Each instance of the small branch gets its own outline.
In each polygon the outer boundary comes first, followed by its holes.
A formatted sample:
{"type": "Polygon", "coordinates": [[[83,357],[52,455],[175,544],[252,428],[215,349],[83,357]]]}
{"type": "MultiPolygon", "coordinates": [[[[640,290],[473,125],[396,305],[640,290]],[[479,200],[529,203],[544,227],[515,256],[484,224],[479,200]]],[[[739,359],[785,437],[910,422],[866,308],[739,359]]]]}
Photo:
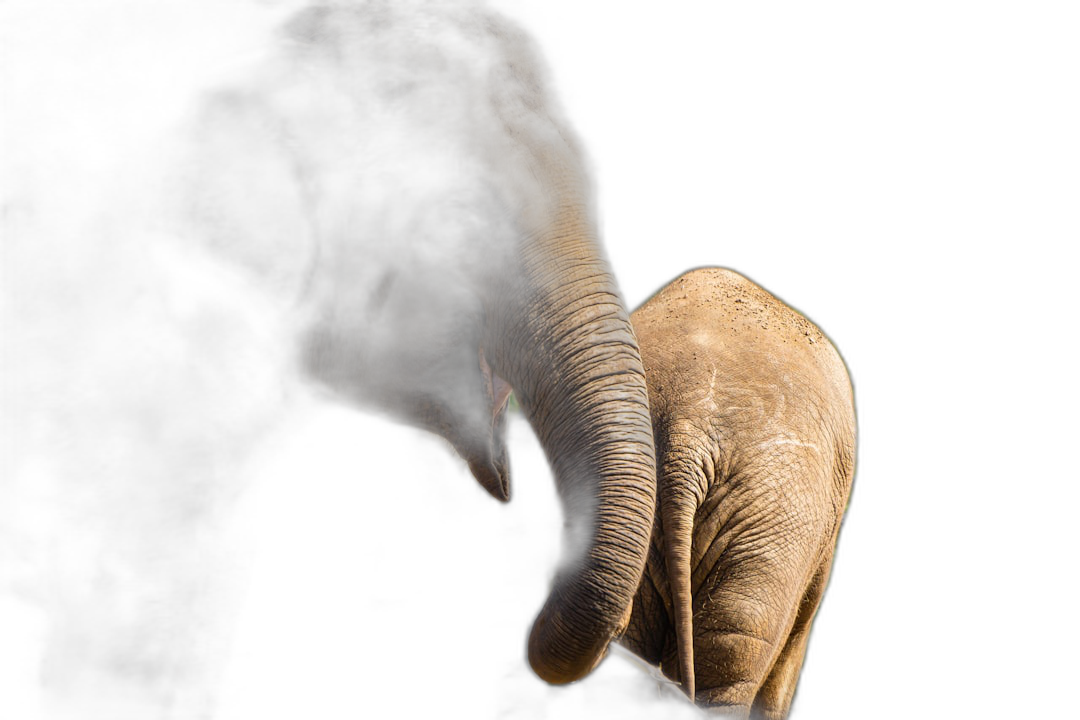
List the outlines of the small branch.
{"type": "Polygon", "coordinates": [[[608,649],[641,671],[657,684],[659,688],[668,694],[679,699],[694,709],[700,717],[707,719],[706,712],[692,702],[686,693],[678,687],[678,683],[660,672],[660,668],[649,664],[641,657],[624,648],[613,639],[608,645],[608,649]]]}

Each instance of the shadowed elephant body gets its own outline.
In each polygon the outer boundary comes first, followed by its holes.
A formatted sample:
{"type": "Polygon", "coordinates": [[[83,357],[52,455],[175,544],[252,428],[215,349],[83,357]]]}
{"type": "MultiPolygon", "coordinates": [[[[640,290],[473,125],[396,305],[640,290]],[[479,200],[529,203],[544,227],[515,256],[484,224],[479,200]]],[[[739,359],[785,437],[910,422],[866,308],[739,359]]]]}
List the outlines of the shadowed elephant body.
{"type": "Polygon", "coordinates": [[[780,718],[787,715],[804,656],[809,629],[826,584],[854,470],[855,424],[852,392],[846,368],[830,342],[812,323],[748,280],[729,270],[700,268],[677,279],[632,314],[647,374],[658,464],[658,515],[645,575],[622,643],[679,683],[698,704],[733,714],[780,718]]]}
{"type": "MultiPolygon", "coordinates": [[[[45,622],[26,653],[27,679],[40,678],[44,716],[203,720],[214,716],[247,571],[244,543],[252,504],[240,500],[251,480],[267,481],[284,417],[305,418],[308,389],[440,434],[452,444],[485,490],[505,501],[510,493],[503,409],[512,386],[551,464],[573,545],[534,626],[527,651],[533,668],[547,682],[568,682],[589,673],[626,620],[644,566],[655,505],[655,466],[644,373],[627,311],[600,247],[585,164],[549,90],[538,53],[527,35],[478,4],[391,0],[328,2],[296,12],[273,34],[254,29],[294,3],[195,3],[126,17],[127,2],[84,14],[105,35],[69,44],[65,39],[83,16],[58,6],[41,13],[43,71],[11,77],[48,88],[15,118],[59,133],[16,154],[28,193],[3,208],[5,265],[0,321],[15,320],[13,374],[3,373],[0,425],[16,431],[0,484],[0,613],[11,584],[45,622]]],[[[428,469],[367,435],[350,442],[385,461],[356,484],[415,487],[428,469]]],[[[376,599],[406,592],[369,571],[364,556],[389,555],[421,568],[426,558],[406,557],[391,531],[377,545],[357,548],[349,575],[376,599]]],[[[440,641],[433,611],[396,631],[397,642],[418,641],[409,664],[379,666],[398,680],[440,673],[424,661],[423,645],[440,641]]],[[[374,514],[409,534],[410,507],[372,492],[351,508],[358,525],[374,514]]],[[[293,476],[296,492],[318,502],[307,476],[323,466],[302,443],[306,427],[291,424],[302,444],[281,444],[312,459],[293,476]]],[[[353,675],[365,695],[385,684],[378,676],[353,675]]],[[[491,556],[440,560],[490,568],[491,556]]],[[[402,697],[399,715],[416,715],[416,698],[402,697]]],[[[432,594],[430,582],[418,575],[413,591],[432,594]]],[[[290,654],[287,640],[278,637],[270,652],[290,654]]],[[[485,588],[458,588],[483,602],[485,588]]],[[[352,648],[380,658],[386,647],[352,648]]],[[[0,705],[12,695],[3,677],[0,705]]]]}

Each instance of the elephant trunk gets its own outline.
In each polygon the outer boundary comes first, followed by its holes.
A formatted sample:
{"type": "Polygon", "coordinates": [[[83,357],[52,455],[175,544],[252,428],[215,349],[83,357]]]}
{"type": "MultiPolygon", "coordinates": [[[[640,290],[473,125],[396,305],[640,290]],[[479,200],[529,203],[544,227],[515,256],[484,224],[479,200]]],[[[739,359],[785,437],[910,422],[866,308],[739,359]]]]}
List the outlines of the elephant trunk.
{"type": "Polygon", "coordinates": [[[645,563],[655,509],[655,463],[645,378],[635,335],[612,276],[593,239],[589,222],[568,222],[525,245],[522,260],[523,274],[508,294],[525,306],[502,317],[521,318],[516,326],[491,335],[498,340],[498,371],[513,387],[551,465],[564,510],[566,547],[552,592],[533,626],[527,649],[533,670],[548,683],[565,684],[588,674],[602,658],[610,641],[625,628],[645,563]]]}
{"type": "Polygon", "coordinates": [[[623,362],[617,353],[592,355],[585,380],[567,378],[568,384],[578,382],[596,389],[590,398],[555,392],[556,397],[537,401],[537,405],[549,404],[547,413],[530,409],[530,418],[551,463],[564,511],[567,545],[552,593],[534,624],[529,641],[529,660],[536,674],[550,683],[567,683],[586,675],[599,662],[611,640],[625,629],[645,564],[655,505],[655,472],[646,405],[627,396],[624,389],[640,377],[628,369],[614,370],[610,367],[623,362]],[[570,454],[564,451],[565,446],[576,446],[570,454]]]}

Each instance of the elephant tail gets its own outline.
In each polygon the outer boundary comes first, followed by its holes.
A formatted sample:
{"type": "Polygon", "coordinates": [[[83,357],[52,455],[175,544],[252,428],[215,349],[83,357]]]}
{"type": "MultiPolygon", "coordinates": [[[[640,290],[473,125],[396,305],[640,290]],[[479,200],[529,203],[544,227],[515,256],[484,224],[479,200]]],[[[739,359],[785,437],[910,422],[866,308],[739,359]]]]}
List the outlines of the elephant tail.
{"type": "Polygon", "coordinates": [[[701,500],[695,491],[699,486],[693,482],[683,484],[669,474],[661,480],[661,493],[660,510],[663,529],[665,561],[672,599],[673,618],[676,640],[678,670],[683,689],[692,703],[695,698],[694,641],[693,628],[693,603],[691,581],[691,553],[694,519],[701,500]]]}

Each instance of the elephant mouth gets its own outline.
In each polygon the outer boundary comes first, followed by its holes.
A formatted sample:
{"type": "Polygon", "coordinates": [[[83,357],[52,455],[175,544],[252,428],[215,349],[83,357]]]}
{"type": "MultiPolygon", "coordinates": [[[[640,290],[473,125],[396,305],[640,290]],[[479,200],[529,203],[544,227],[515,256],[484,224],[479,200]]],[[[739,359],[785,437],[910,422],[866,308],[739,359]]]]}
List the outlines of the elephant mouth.
{"type": "Polygon", "coordinates": [[[480,444],[479,452],[471,452],[467,454],[466,459],[472,473],[482,487],[498,500],[506,503],[510,498],[509,466],[505,442],[506,410],[512,389],[509,383],[495,373],[487,363],[482,348],[477,352],[484,394],[489,405],[489,423],[487,436],[480,444]]]}

